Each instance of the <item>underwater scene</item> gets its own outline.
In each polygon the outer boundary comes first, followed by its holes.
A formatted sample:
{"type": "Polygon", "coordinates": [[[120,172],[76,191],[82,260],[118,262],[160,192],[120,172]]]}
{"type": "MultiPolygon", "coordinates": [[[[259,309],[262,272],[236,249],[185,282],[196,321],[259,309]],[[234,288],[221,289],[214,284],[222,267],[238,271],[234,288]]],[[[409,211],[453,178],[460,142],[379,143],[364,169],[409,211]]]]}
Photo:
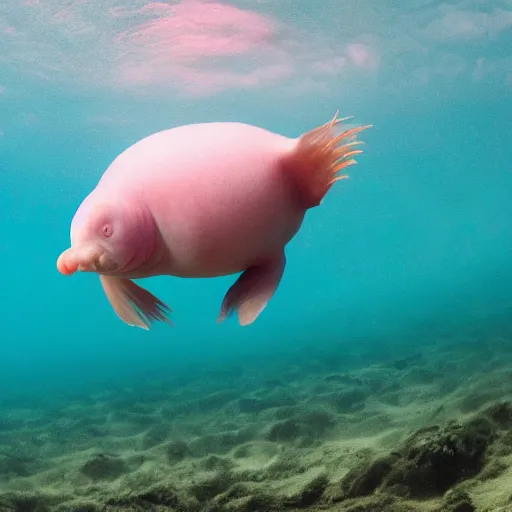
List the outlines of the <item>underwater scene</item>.
{"type": "Polygon", "coordinates": [[[0,0],[0,512],[299,512],[512,512],[512,2],[508,0],[323,0],[171,0],[0,0]]]}

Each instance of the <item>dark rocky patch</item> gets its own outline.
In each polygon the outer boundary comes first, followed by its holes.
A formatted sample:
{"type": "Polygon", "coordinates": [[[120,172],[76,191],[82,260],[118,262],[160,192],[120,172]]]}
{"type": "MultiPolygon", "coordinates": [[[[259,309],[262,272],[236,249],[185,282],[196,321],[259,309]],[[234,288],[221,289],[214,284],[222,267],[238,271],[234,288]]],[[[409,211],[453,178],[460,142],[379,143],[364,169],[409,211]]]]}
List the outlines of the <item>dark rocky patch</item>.
{"type": "Polygon", "coordinates": [[[0,512],[50,512],[52,509],[51,504],[52,506],[51,500],[47,497],[43,495],[24,493],[7,493],[0,496],[0,512]]]}
{"type": "Polygon", "coordinates": [[[501,402],[493,405],[487,408],[484,412],[495,424],[499,427],[503,429],[508,429],[512,428],[512,403],[508,402],[501,402]]]}
{"type": "Polygon", "coordinates": [[[201,503],[206,503],[208,502],[217,496],[223,493],[231,487],[235,481],[232,474],[227,471],[222,471],[222,470],[209,477],[192,484],[188,491],[201,503]]]}
{"type": "Polygon", "coordinates": [[[9,453],[5,452],[0,454],[0,476],[9,478],[16,477],[26,477],[32,474],[31,467],[35,460],[33,457],[19,453],[9,453]]]}
{"type": "Polygon", "coordinates": [[[300,421],[308,434],[314,437],[321,437],[326,432],[334,427],[336,423],[335,417],[327,411],[319,409],[320,410],[313,410],[306,413],[300,417],[300,421]]]}
{"type": "Polygon", "coordinates": [[[175,463],[180,461],[191,454],[188,445],[184,441],[180,440],[175,440],[168,443],[166,447],[166,452],[167,458],[170,463],[175,463]]]}
{"type": "Polygon", "coordinates": [[[455,488],[455,489],[448,491],[444,497],[443,503],[440,508],[439,512],[475,512],[476,509],[468,493],[459,489],[455,488]]]}
{"type": "Polygon", "coordinates": [[[487,447],[495,438],[495,432],[492,424],[486,419],[478,417],[464,424],[450,423],[443,428],[436,426],[420,430],[407,440],[400,452],[397,459],[384,483],[384,487],[406,496],[419,497],[426,497],[442,494],[454,484],[477,474],[483,468],[487,447]]]}
{"type": "Polygon", "coordinates": [[[372,460],[367,456],[341,480],[340,498],[345,499],[368,495],[378,490],[407,497],[424,498],[441,495],[452,486],[463,480],[474,476],[480,472],[484,466],[486,452],[490,443],[494,441],[496,436],[494,426],[490,421],[481,416],[463,424],[452,422],[443,427],[435,426],[419,430],[409,438],[397,452],[383,458],[372,460]]]}
{"type": "Polygon", "coordinates": [[[103,507],[101,507],[102,512],[120,511],[141,512],[163,510],[171,510],[174,512],[196,512],[203,510],[197,500],[189,496],[185,495],[172,486],[157,485],[141,493],[130,493],[108,499],[103,507]]]}
{"type": "Polygon", "coordinates": [[[122,475],[128,473],[129,469],[125,461],[121,458],[116,456],[101,453],[94,456],[82,465],[80,469],[81,473],[87,476],[93,480],[108,480],[115,479],[122,475]]]}
{"type": "Polygon", "coordinates": [[[295,495],[287,497],[282,500],[283,505],[287,507],[300,508],[305,508],[310,506],[317,502],[322,496],[329,482],[327,475],[321,474],[316,476],[305,484],[295,495]]]}
{"type": "Polygon", "coordinates": [[[365,390],[358,388],[352,388],[354,389],[349,389],[333,394],[330,400],[335,409],[340,413],[353,412],[358,411],[364,408],[365,402],[369,394],[365,390]]]}
{"type": "Polygon", "coordinates": [[[271,428],[267,436],[270,441],[279,442],[287,442],[296,440],[301,434],[301,425],[297,420],[293,419],[289,419],[287,420],[281,421],[274,424],[271,428]]]}
{"type": "Polygon", "coordinates": [[[384,479],[391,471],[398,458],[395,454],[390,456],[379,458],[375,460],[365,460],[359,465],[351,470],[343,479],[341,483],[341,497],[344,499],[370,495],[381,485],[384,479]]]}

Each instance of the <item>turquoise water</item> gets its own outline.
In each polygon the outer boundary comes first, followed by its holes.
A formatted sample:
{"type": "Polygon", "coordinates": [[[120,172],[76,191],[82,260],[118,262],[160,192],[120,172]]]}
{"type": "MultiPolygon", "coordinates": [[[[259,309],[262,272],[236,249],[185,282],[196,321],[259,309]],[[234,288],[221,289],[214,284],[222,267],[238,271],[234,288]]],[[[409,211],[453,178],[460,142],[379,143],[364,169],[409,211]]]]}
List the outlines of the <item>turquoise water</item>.
{"type": "Polygon", "coordinates": [[[332,346],[341,361],[362,344],[386,350],[423,350],[432,332],[448,331],[447,348],[474,331],[510,333],[512,269],[512,155],[512,7],[510,2],[411,2],[406,9],[399,3],[311,2],[152,3],[26,1],[16,5],[0,0],[0,242],[2,345],[0,364],[1,401],[19,406],[43,395],[47,404],[70,392],[90,393],[143,384],[148,377],[182,375],[190,366],[203,368],[253,364],[277,366],[301,359],[314,359],[332,346]],[[234,278],[186,281],[164,276],[146,281],[148,288],[172,307],[175,326],[158,325],[148,332],[126,326],[114,315],[94,275],[60,276],[55,266],[57,256],[68,246],[70,221],[77,207],[113,159],[130,144],[155,131],[192,122],[238,120],[293,137],[329,120],[338,108],[341,116],[353,115],[356,123],[375,125],[363,135],[365,152],[347,180],[337,183],[321,206],[308,213],[302,228],[287,249],[288,264],[278,292],[255,324],[241,329],[234,318],[221,325],[214,323],[223,297],[234,278]]]}

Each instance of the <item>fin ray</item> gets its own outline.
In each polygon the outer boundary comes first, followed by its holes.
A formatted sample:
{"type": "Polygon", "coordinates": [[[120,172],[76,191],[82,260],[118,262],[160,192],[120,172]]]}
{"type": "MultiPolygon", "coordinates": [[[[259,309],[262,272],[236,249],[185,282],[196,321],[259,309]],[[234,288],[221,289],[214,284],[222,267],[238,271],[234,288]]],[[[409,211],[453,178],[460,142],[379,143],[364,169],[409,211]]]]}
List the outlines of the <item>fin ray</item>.
{"type": "Polygon", "coordinates": [[[340,179],[346,179],[347,175],[339,175],[340,171],[353,165],[357,162],[353,157],[362,153],[362,149],[355,149],[353,147],[364,143],[355,137],[361,132],[371,127],[373,125],[363,125],[347,129],[338,135],[334,133],[334,128],[353,117],[338,118],[338,112],[332,120],[302,135],[295,150],[287,158],[284,163],[285,168],[294,178],[302,201],[307,208],[318,206],[323,198],[334,183],[340,179]]]}
{"type": "Polygon", "coordinates": [[[219,324],[237,311],[240,325],[245,326],[253,323],[265,308],[277,289],[283,274],[286,262],[284,253],[260,266],[251,267],[243,272],[225,295],[217,320],[219,324]]]}
{"type": "Polygon", "coordinates": [[[100,281],[103,287],[105,293],[112,307],[120,319],[129,325],[139,327],[146,330],[150,330],[151,324],[155,321],[161,321],[172,325],[171,321],[168,317],[171,311],[168,306],[155,296],[129,279],[100,275],[100,281]]]}

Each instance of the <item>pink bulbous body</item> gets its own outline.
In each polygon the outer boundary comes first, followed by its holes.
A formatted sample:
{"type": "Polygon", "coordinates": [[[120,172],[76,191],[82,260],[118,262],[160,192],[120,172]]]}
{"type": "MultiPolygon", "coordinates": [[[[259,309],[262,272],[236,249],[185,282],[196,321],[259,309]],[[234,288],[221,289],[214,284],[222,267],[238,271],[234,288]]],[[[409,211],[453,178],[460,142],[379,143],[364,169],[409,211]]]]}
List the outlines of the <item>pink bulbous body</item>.
{"type": "Polygon", "coordinates": [[[187,125],[156,133],[137,142],[118,156],[104,173],[96,187],[81,204],[73,219],[71,229],[71,246],[58,256],[57,269],[66,276],[78,272],[94,272],[98,274],[106,295],[116,313],[125,323],[147,329],[155,321],[169,322],[170,307],[137,283],[133,279],[167,274],[182,277],[212,277],[242,273],[224,296],[217,321],[221,322],[236,311],[241,325],[249,325],[256,320],[278,288],[286,265],[285,246],[298,231],[308,209],[318,206],[333,183],[348,176],[340,173],[355,163],[353,156],[362,153],[354,136],[370,126],[353,127],[337,135],[334,128],[349,118],[339,119],[335,116],[332,120],[293,139],[254,126],[238,123],[211,123],[187,125]]]}
{"type": "Polygon", "coordinates": [[[237,123],[209,123],[184,126],[156,133],[138,142],[119,155],[105,172],[91,196],[132,198],[135,206],[145,209],[152,218],[170,255],[163,268],[145,264],[152,271],[131,273],[139,278],[159,274],[169,274],[181,277],[212,277],[240,272],[280,253],[301,225],[305,212],[298,199],[296,188],[282,167],[283,157],[295,148],[297,141],[253,126],[237,123]]]}

